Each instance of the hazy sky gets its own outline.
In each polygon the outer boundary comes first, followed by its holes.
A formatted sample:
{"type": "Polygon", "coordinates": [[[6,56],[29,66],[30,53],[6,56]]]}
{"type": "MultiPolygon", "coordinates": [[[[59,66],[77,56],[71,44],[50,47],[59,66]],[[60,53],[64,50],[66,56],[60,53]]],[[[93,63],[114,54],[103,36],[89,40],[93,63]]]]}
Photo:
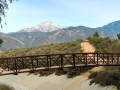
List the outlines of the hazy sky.
{"type": "Polygon", "coordinates": [[[89,27],[95,28],[96,27],[100,27],[114,21],[120,20],[120,0],[19,0],[18,2],[14,2],[11,4],[9,4],[9,10],[6,10],[6,19],[7,25],[4,25],[4,22],[3,25],[3,29],[0,28],[0,31],[3,32],[7,33],[8,32],[15,32],[23,28],[29,27],[42,23],[46,21],[50,21],[60,25],[63,26],[76,26],[83,25],[89,27]]]}

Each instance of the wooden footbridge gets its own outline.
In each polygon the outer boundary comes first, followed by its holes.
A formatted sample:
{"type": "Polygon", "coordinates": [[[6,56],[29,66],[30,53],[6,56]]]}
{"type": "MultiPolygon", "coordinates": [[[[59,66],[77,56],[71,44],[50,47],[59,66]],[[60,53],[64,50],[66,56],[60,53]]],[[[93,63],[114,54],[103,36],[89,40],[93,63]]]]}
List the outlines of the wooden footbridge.
{"type": "Polygon", "coordinates": [[[71,68],[78,67],[95,66],[119,66],[120,64],[120,53],[71,53],[67,54],[57,54],[41,55],[25,56],[14,57],[0,58],[0,75],[2,75],[13,74],[18,75],[18,73],[31,72],[43,70],[56,69],[71,68]]]}

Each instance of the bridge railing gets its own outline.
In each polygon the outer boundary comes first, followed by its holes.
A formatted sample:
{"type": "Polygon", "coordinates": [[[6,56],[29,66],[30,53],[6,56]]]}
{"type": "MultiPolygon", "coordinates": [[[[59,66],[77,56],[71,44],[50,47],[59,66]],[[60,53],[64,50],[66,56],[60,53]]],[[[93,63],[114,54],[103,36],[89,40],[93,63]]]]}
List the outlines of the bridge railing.
{"type": "Polygon", "coordinates": [[[4,74],[8,74],[12,73],[16,74],[24,72],[29,72],[27,71],[32,72],[42,70],[47,70],[51,69],[64,68],[79,67],[86,66],[116,66],[120,65],[120,53],[70,53],[68,54],[58,54],[42,55],[25,56],[14,57],[2,58],[0,58],[0,75],[4,74]]]}

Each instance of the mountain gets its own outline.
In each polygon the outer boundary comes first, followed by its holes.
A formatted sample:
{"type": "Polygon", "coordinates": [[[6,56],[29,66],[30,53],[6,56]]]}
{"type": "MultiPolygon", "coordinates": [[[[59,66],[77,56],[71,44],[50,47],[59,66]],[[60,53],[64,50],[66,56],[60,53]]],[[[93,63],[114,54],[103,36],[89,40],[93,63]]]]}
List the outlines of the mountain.
{"type": "Polygon", "coordinates": [[[16,48],[20,48],[25,47],[25,44],[21,41],[20,40],[10,36],[11,35],[3,34],[5,33],[0,33],[0,37],[3,41],[3,44],[1,45],[2,49],[6,50],[16,48]]]}
{"type": "Polygon", "coordinates": [[[19,48],[24,47],[35,46],[43,44],[56,43],[67,41],[70,41],[75,40],[80,38],[85,39],[89,36],[93,35],[96,31],[100,33],[98,34],[102,37],[109,36],[111,38],[117,38],[117,33],[120,33],[120,21],[117,21],[110,23],[101,27],[96,28],[92,28],[84,26],[70,27],[63,28],[58,25],[54,24],[55,26],[59,27],[58,31],[57,29],[52,30],[54,29],[51,30],[52,26],[53,28],[53,23],[51,22],[45,22],[41,24],[39,24],[37,28],[37,26],[34,26],[28,29],[28,28],[23,30],[22,28],[23,31],[15,32],[15,33],[3,34],[1,35],[0,33],[0,38],[4,39],[4,43],[3,42],[2,49],[4,46],[4,49],[19,48]],[[44,27],[48,28],[40,31],[40,29],[38,30],[33,29],[33,27],[35,28],[36,27],[37,29],[39,26],[42,27],[44,27]],[[48,29],[49,28],[51,29],[48,29]],[[3,37],[4,35],[4,38],[3,37]]]}
{"type": "Polygon", "coordinates": [[[83,38],[83,39],[87,38],[87,37],[92,35],[97,31],[99,32],[100,36],[104,36],[103,37],[108,35],[112,37],[114,37],[113,33],[111,33],[100,28],[99,29],[91,28],[83,26],[78,26],[76,27],[70,27],[54,31],[50,32],[28,32],[30,33],[26,32],[18,32],[10,34],[9,35],[15,38],[20,40],[21,41],[27,45],[25,46],[34,46],[43,44],[56,43],[67,41],[70,41],[75,40],[79,38],[83,38]]]}
{"type": "Polygon", "coordinates": [[[22,29],[17,32],[39,32],[37,31],[45,32],[49,32],[61,29],[65,28],[57,24],[55,24],[52,22],[45,22],[40,24],[39,24],[35,26],[22,29]]]}
{"type": "Polygon", "coordinates": [[[103,29],[111,32],[120,33],[120,20],[118,21],[112,22],[108,24],[103,26],[104,27],[100,27],[103,29]]]}

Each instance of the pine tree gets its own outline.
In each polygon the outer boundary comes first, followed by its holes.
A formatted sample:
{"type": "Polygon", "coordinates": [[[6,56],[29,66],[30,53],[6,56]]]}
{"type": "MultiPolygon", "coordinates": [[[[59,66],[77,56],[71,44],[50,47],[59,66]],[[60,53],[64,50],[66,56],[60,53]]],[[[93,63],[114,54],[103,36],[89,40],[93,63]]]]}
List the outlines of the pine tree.
{"type": "Polygon", "coordinates": [[[96,33],[92,35],[94,36],[97,37],[100,37],[98,32],[94,32],[96,33]]]}
{"type": "Polygon", "coordinates": [[[117,36],[120,41],[120,33],[118,33],[117,36]]]}

